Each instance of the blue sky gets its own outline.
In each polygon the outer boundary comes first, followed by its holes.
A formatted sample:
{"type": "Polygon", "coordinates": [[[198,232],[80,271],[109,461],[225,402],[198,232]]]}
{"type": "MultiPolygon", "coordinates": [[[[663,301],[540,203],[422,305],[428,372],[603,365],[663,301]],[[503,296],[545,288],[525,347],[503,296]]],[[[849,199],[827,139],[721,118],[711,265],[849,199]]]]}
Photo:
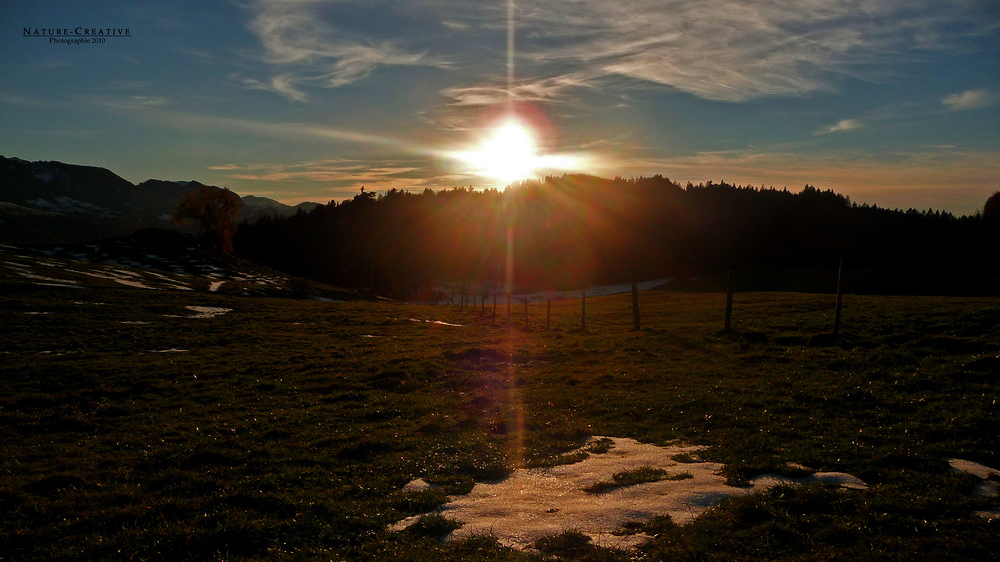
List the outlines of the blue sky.
{"type": "Polygon", "coordinates": [[[340,200],[366,190],[504,186],[506,182],[483,172],[461,156],[479,149],[512,114],[532,134],[538,159],[533,173],[587,172],[606,177],[661,174],[681,182],[719,181],[800,189],[807,183],[881,206],[974,213],[1000,185],[1000,3],[995,0],[759,0],[551,0],[521,1],[415,0],[272,0],[232,2],[156,1],[116,2],[40,0],[36,2],[5,1],[0,47],[0,155],[107,167],[134,183],[147,179],[196,180],[288,202],[340,200]],[[23,35],[24,29],[129,28],[132,37],[110,37],[101,44],[65,44],[23,35]]]}

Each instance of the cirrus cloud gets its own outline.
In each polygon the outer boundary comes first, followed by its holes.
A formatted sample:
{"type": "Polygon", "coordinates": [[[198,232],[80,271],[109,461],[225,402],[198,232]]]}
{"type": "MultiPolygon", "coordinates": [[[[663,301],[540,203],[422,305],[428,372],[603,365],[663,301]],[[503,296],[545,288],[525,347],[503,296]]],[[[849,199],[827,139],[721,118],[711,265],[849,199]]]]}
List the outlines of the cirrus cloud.
{"type": "Polygon", "coordinates": [[[323,17],[321,7],[351,2],[304,0],[260,0],[253,7],[255,14],[249,25],[250,30],[258,37],[264,49],[262,60],[279,71],[265,80],[250,78],[241,81],[247,87],[272,91],[295,101],[306,101],[306,96],[301,87],[306,85],[329,88],[344,86],[363,79],[379,66],[428,66],[447,67],[451,64],[443,58],[431,56],[423,52],[409,52],[391,40],[380,40],[355,30],[345,28],[336,22],[323,17]]]}
{"type": "Polygon", "coordinates": [[[975,18],[977,2],[883,1],[838,0],[818,1],[764,0],[750,3],[734,0],[622,0],[615,2],[554,0],[522,6],[519,26],[531,33],[533,50],[525,56],[542,65],[569,65],[613,76],[627,77],[649,85],[667,86],[707,99],[737,102],[771,95],[797,95],[817,90],[832,89],[832,74],[862,75],[864,66],[915,58],[923,51],[948,49],[955,36],[947,29],[960,24],[967,34],[987,33],[992,26],[975,18]]]}

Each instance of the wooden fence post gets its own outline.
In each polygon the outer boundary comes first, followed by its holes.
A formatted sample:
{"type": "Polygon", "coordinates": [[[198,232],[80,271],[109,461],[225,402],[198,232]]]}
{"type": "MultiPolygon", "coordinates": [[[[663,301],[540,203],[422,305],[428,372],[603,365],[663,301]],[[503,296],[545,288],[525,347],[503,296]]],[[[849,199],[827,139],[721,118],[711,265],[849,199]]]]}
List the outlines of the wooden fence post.
{"type": "Polygon", "coordinates": [[[732,273],[730,269],[727,273],[727,297],[725,317],[725,326],[724,330],[728,332],[731,328],[731,317],[733,296],[732,285],[732,273]]]}
{"type": "Polygon", "coordinates": [[[525,330],[529,330],[528,304],[528,298],[524,298],[524,312],[525,330]]]}
{"type": "Polygon", "coordinates": [[[493,308],[492,321],[495,325],[496,316],[497,302],[497,297],[496,293],[494,293],[493,298],[493,308]]]}
{"type": "Polygon", "coordinates": [[[639,332],[640,328],[640,318],[638,296],[637,282],[633,280],[631,283],[632,301],[633,312],[634,322],[634,330],[639,332]]]}
{"type": "Polygon", "coordinates": [[[586,290],[585,287],[582,291],[582,297],[581,302],[582,306],[581,313],[581,330],[586,332],[586,290]]]}
{"type": "Polygon", "coordinates": [[[843,258],[841,258],[838,268],[837,289],[835,316],[833,335],[835,338],[839,336],[840,323],[841,319],[842,297],[842,280],[843,258]]]}

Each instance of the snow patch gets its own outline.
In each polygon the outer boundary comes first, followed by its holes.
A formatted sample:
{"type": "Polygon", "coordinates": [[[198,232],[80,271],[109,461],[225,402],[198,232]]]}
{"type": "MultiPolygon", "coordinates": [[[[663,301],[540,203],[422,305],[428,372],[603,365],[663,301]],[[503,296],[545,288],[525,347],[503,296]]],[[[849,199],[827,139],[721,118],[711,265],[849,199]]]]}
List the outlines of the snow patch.
{"type": "Polygon", "coordinates": [[[406,484],[402,490],[408,492],[418,492],[433,489],[441,489],[440,485],[429,483],[419,477],[406,484]]]}
{"type": "Polygon", "coordinates": [[[145,289],[156,289],[153,287],[151,287],[139,281],[118,277],[114,277],[113,281],[120,284],[131,287],[145,289]]]}
{"type": "Polygon", "coordinates": [[[197,306],[186,306],[187,309],[196,313],[185,318],[202,319],[213,318],[230,312],[234,309],[219,307],[197,306]]]}
{"type": "Polygon", "coordinates": [[[993,476],[1000,476],[1000,470],[995,469],[981,464],[966,460],[960,459],[949,459],[949,464],[954,471],[968,473],[985,480],[993,476]]]}
{"type": "Polygon", "coordinates": [[[423,320],[415,318],[387,318],[393,320],[402,320],[419,323],[427,323],[447,326],[456,327],[462,327],[463,325],[459,324],[449,323],[437,320],[433,320],[425,319],[423,320]]]}
{"type": "Polygon", "coordinates": [[[39,275],[22,271],[17,271],[18,275],[25,278],[59,284],[63,286],[68,286],[77,285],[76,281],[62,279],[44,276],[39,275]]]}
{"type": "MultiPolygon", "coordinates": [[[[1000,474],[999,470],[971,461],[960,459],[948,459],[953,471],[970,474],[982,480],[973,490],[971,494],[974,497],[992,499],[1000,498],[1000,482],[995,480],[1000,474]]],[[[1000,519],[1000,508],[990,510],[978,511],[973,514],[991,521],[1000,519]]]]}
{"type": "MultiPolygon", "coordinates": [[[[741,488],[727,486],[721,472],[724,465],[708,462],[679,463],[671,457],[696,454],[704,448],[684,445],[660,447],[625,438],[611,438],[615,446],[604,454],[592,454],[579,463],[548,468],[520,469],[503,481],[477,483],[470,494],[452,498],[436,512],[463,525],[448,535],[447,540],[460,540],[479,535],[495,536],[501,544],[520,549],[530,548],[539,538],[574,529],[589,536],[599,546],[615,548],[633,548],[652,538],[643,534],[616,536],[610,534],[629,522],[650,520],[656,516],[667,515],[678,524],[688,524],[702,513],[729,497],[762,491],[773,486],[813,482],[829,482],[851,488],[865,488],[865,483],[855,477],[841,473],[817,473],[802,480],[766,475],[753,479],[751,487],[741,488]],[[666,469],[668,479],[617,488],[601,493],[591,493],[584,490],[599,483],[612,481],[614,474],[644,467],[666,469]]],[[[389,530],[400,531],[417,522],[422,515],[404,519],[390,526],[389,530]]],[[[406,485],[413,490],[421,490],[426,483],[416,480],[406,485]]]]}
{"type": "Polygon", "coordinates": [[[42,209],[54,212],[76,214],[95,214],[104,217],[116,216],[120,214],[113,211],[97,205],[77,200],[67,196],[57,196],[54,203],[41,198],[25,201],[30,205],[42,209]]]}

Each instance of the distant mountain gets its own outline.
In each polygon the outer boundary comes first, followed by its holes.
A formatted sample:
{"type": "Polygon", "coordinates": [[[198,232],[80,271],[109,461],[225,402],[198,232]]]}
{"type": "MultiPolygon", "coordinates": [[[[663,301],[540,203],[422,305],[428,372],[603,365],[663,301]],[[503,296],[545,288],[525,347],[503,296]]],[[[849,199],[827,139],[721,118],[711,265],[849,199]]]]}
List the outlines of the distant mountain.
{"type": "MultiPolygon", "coordinates": [[[[170,217],[183,195],[204,185],[196,181],[167,181],[151,179],[136,185],[104,168],[49,161],[30,162],[19,158],[0,157],[0,241],[10,243],[52,243],[79,242],[129,234],[143,228],[154,227],[183,230],[170,224],[170,217]]],[[[319,205],[315,203],[303,203],[292,207],[264,197],[245,196],[246,209],[239,219],[254,222],[263,216],[287,217],[296,214],[300,210],[309,211],[319,205]]]]}
{"type": "Polygon", "coordinates": [[[319,206],[319,203],[310,202],[306,202],[293,206],[287,205],[265,197],[248,195],[240,197],[246,206],[242,211],[241,219],[251,223],[255,222],[262,217],[274,217],[283,218],[294,215],[300,212],[309,212],[319,206]]]}

